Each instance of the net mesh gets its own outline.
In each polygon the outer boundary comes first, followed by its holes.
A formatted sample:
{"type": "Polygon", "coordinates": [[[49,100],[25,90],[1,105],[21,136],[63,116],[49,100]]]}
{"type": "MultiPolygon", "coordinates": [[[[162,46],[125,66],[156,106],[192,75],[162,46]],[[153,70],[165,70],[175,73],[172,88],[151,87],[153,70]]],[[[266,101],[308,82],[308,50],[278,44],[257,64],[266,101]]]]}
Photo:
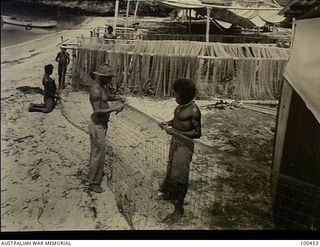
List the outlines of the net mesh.
{"type": "Polygon", "coordinates": [[[78,54],[74,67],[73,85],[78,83],[89,86],[91,81],[84,74],[90,75],[101,64],[106,62],[118,71],[118,76],[114,81],[118,88],[122,88],[126,92],[131,92],[135,94],[159,97],[171,96],[170,87],[174,79],[181,77],[189,78],[195,82],[198,89],[199,96],[219,96],[237,99],[277,99],[283,80],[282,74],[286,63],[287,50],[278,48],[255,47],[246,45],[241,46],[232,44],[225,45],[217,44],[205,45],[195,42],[188,42],[182,45],[174,45],[174,43],[156,42],[150,47],[142,41],[125,47],[120,44],[112,45],[97,44],[79,47],[78,54]],[[199,56],[199,54],[206,54],[206,56],[199,56]],[[113,46],[113,50],[108,49],[113,46]]]}
{"type": "MultiPolygon", "coordinates": [[[[227,153],[217,147],[208,146],[198,141],[194,141],[194,150],[190,166],[188,183],[189,185],[184,203],[184,215],[181,220],[171,225],[163,221],[168,215],[174,211],[174,201],[164,200],[158,197],[159,189],[165,178],[168,166],[171,137],[158,127],[158,122],[133,107],[128,106],[119,114],[112,117],[107,133],[106,143],[107,143],[105,172],[109,187],[114,195],[119,209],[133,229],[272,229],[273,225],[271,216],[270,179],[270,171],[268,167],[254,165],[244,157],[235,153],[227,153]]],[[[87,132],[90,113],[90,107],[86,107],[88,100],[76,102],[64,98],[61,109],[66,117],[77,127],[87,132]],[[67,104],[79,104],[79,111],[73,112],[67,104]]],[[[169,184],[169,193],[179,195],[181,187],[177,187],[173,184],[169,184]]],[[[87,174],[87,167],[83,167],[83,173],[87,174]]],[[[180,147],[174,145],[170,147],[175,149],[180,147]]],[[[83,97],[87,99],[87,95],[83,93],[83,97]]]]}
{"type": "MultiPolygon", "coordinates": [[[[195,141],[195,148],[189,174],[189,186],[184,205],[185,213],[181,221],[169,227],[176,229],[269,229],[273,227],[270,213],[269,170],[255,167],[235,156],[225,160],[223,152],[195,141]]],[[[112,120],[107,140],[113,148],[114,155],[108,163],[109,174],[113,174],[109,178],[109,184],[115,194],[121,209],[132,226],[136,229],[167,229],[168,225],[163,222],[167,215],[174,210],[174,203],[157,198],[157,194],[166,174],[169,156],[170,142],[170,137],[157,126],[157,122],[133,108],[127,108],[125,112],[112,120]]],[[[180,193],[179,189],[170,184],[169,189],[171,193],[180,193]]],[[[174,149],[179,148],[174,145],[174,149]]]]}
{"type": "Polygon", "coordinates": [[[320,230],[320,192],[319,188],[311,184],[303,182],[300,180],[281,174],[278,181],[278,188],[275,197],[275,206],[273,211],[274,217],[274,221],[277,229],[296,230],[320,230]]]}

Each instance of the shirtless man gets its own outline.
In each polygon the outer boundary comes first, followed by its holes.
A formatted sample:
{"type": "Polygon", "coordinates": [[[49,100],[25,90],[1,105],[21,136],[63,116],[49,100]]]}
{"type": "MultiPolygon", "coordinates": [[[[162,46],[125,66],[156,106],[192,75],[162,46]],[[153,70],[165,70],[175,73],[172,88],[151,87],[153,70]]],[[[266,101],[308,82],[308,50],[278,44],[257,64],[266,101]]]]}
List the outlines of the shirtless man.
{"type": "Polygon", "coordinates": [[[164,221],[170,224],[172,224],[181,218],[184,212],[183,204],[188,188],[189,171],[194,149],[194,143],[192,139],[199,138],[201,137],[201,113],[198,107],[193,100],[196,92],[196,88],[192,81],[184,78],[176,79],[172,86],[178,105],[175,110],[173,119],[167,122],[163,122],[158,125],[163,129],[165,129],[166,133],[172,136],[170,145],[169,156],[169,162],[167,168],[166,176],[160,190],[162,198],[168,200],[175,201],[175,208],[174,212],[166,217],[164,221]]]}
{"type": "Polygon", "coordinates": [[[53,64],[49,64],[44,67],[45,73],[42,80],[42,83],[44,87],[44,104],[35,104],[31,103],[29,106],[29,112],[37,112],[48,113],[52,111],[55,108],[56,104],[56,99],[59,99],[56,95],[56,88],[55,81],[50,76],[53,72],[53,64]]]}
{"type": "Polygon", "coordinates": [[[59,84],[59,89],[65,89],[65,78],[67,67],[67,66],[70,62],[70,60],[69,53],[67,53],[65,48],[61,47],[61,52],[58,53],[55,60],[58,62],[58,66],[59,84]]]}
{"type": "Polygon", "coordinates": [[[104,34],[105,42],[106,44],[111,43],[113,44],[115,42],[111,39],[116,39],[116,37],[113,33],[113,28],[112,26],[108,26],[107,29],[107,33],[104,34]]]}
{"type": "Polygon", "coordinates": [[[115,112],[117,113],[122,111],[124,107],[124,100],[118,96],[110,93],[110,84],[112,77],[116,75],[109,66],[105,64],[99,67],[98,71],[94,72],[96,79],[95,83],[91,86],[90,93],[90,102],[92,106],[93,112],[91,116],[91,121],[88,127],[90,137],[91,151],[90,158],[89,181],[89,189],[97,193],[101,193],[105,190],[100,186],[104,168],[105,162],[106,143],[105,142],[106,134],[108,127],[108,122],[110,117],[110,113],[115,112]],[[120,101],[122,102],[114,106],[110,107],[108,101],[120,101]]]}
{"type": "Polygon", "coordinates": [[[134,23],[133,25],[134,31],[132,35],[132,39],[135,40],[142,40],[143,38],[143,33],[139,28],[140,23],[134,23]]]}

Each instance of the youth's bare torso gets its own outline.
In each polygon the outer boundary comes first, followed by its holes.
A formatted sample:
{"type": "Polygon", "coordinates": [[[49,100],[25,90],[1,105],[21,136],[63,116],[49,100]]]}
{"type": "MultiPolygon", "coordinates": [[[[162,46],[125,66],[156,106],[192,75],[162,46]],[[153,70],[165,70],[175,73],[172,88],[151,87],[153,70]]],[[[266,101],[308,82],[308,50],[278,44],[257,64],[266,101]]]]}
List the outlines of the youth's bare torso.
{"type": "Polygon", "coordinates": [[[172,125],[176,130],[181,131],[190,131],[194,130],[194,125],[195,121],[199,121],[200,123],[200,112],[198,108],[193,101],[191,104],[185,105],[181,105],[177,106],[174,112],[174,117],[172,121],[172,125]]]}

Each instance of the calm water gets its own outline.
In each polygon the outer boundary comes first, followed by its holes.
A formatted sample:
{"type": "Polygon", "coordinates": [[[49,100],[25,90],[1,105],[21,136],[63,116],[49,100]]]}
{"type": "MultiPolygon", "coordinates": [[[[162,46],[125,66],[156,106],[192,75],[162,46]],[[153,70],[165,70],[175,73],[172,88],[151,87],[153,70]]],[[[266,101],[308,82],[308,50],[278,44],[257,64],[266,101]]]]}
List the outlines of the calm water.
{"type": "Polygon", "coordinates": [[[31,30],[27,30],[22,26],[18,26],[7,24],[3,24],[1,28],[1,47],[5,47],[30,40],[40,35],[48,34],[63,30],[68,29],[80,23],[85,20],[85,16],[79,15],[63,10],[53,7],[41,6],[33,4],[28,4],[14,3],[7,1],[1,1],[1,14],[4,15],[12,16],[24,19],[41,20],[53,20],[57,21],[57,26],[50,28],[32,28],[31,30]]]}

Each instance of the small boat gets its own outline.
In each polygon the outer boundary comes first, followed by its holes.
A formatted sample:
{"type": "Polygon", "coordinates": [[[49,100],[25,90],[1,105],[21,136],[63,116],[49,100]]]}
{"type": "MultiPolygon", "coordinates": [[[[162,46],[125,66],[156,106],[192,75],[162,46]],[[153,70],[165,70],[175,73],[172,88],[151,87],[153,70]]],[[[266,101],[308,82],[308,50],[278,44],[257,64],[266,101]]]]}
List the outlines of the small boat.
{"type": "Polygon", "coordinates": [[[57,25],[57,22],[53,20],[43,21],[35,21],[31,20],[23,19],[18,18],[9,16],[2,16],[3,23],[11,24],[12,25],[25,26],[27,30],[28,29],[31,29],[32,27],[43,28],[48,28],[53,27],[57,25]]]}

